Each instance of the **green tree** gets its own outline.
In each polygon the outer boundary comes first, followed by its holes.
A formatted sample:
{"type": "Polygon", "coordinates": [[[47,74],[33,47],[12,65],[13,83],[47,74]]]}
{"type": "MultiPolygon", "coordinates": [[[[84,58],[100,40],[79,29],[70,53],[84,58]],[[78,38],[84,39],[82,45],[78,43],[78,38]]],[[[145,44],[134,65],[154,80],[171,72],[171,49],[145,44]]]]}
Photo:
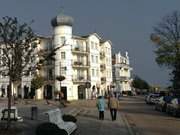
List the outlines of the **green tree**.
{"type": "Polygon", "coordinates": [[[135,76],[132,82],[132,86],[135,88],[140,89],[149,89],[150,87],[148,83],[144,80],[137,76],[135,76]]]}
{"type": "Polygon", "coordinates": [[[10,114],[12,95],[12,84],[16,82],[21,81],[22,76],[30,75],[28,74],[31,73],[31,75],[35,74],[37,69],[40,70],[43,65],[44,67],[47,63],[47,61],[54,60],[55,60],[54,56],[56,53],[56,51],[65,45],[65,41],[60,47],[55,48],[50,51],[42,51],[38,52],[37,47],[37,46],[40,42],[40,40],[27,23],[19,23],[18,19],[15,16],[14,18],[6,16],[1,19],[0,24],[0,73],[4,76],[9,76],[8,98],[8,117],[7,128],[9,128],[11,124],[10,118],[10,114]]]}
{"type": "Polygon", "coordinates": [[[155,52],[156,56],[156,63],[157,61],[158,65],[168,67],[171,71],[171,76],[172,86],[175,90],[176,89],[180,88],[180,12],[176,11],[173,12],[173,13],[164,17],[161,22],[154,27],[154,32],[155,33],[151,34],[151,40],[156,44],[156,48],[155,52]]]}
{"type": "Polygon", "coordinates": [[[8,98],[8,117],[7,128],[9,128],[11,124],[10,123],[10,113],[12,93],[12,84],[16,82],[16,81],[20,81],[22,76],[29,74],[35,67],[36,69],[36,56],[34,53],[37,46],[37,37],[33,32],[31,28],[29,27],[27,23],[20,24],[16,18],[7,17],[3,17],[1,22],[0,23],[0,54],[1,52],[0,58],[1,62],[0,63],[0,73],[5,76],[9,76],[8,98]]]}
{"type": "Polygon", "coordinates": [[[42,87],[44,83],[45,80],[44,79],[42,76],[36,74],[32,80],[31,81],[31,89],[32,89],[30,94],[32,98],[34,95],[35,97],[35,90],[36,90],[42,87]]]}

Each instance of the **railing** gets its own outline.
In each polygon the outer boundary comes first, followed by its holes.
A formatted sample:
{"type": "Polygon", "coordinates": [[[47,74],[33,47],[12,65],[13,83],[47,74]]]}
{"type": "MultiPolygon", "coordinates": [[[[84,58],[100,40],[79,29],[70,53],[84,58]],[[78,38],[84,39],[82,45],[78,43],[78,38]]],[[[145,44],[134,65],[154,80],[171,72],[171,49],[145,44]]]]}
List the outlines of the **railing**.
{"type": "Polygon", "coordinates": [[[129,81],[130,79],[130,77],[122,76],[118,77],[116,77],[116,80],[123,81],[129,81]]]}
{"type": "Polygon", "coordinates": [[[74,63],[71,65],[75,68],[88,68],[89,67],[89,63],[88,62],[74,61],[75,62],[71,62],[74,63]]]}
{"type": "Polygon", "coordinates": [[[78,76],[80,77],[73,77],[72,81],[75,83],[83,83],[87,81],[87,78],[83,76],[78,76]]]}
{"type": "Polygon", "coordinates": [[[80,48],[77,47],[73,48],[72,49],[72,53],[77,54],[83,54],[87,55],[88,54],[88,50],[84,48],[80,48]]]}

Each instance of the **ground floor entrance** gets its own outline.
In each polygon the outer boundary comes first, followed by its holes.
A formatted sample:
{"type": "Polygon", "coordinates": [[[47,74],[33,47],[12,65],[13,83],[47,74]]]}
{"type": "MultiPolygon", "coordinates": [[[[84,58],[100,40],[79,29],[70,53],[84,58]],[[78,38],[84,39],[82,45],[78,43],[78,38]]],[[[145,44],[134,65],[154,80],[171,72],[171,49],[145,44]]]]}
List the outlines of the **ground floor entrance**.
{"type": "Polygon", "coordinates": [[[78,99],[85,99],[86,97],[86,93],[84,85],[79,85],[78,88],[78,99]]]}
{"type": "Polygon", "coordinates": [[[51,85],[46,85],[44,88],[44,99],[52,99],[53,97],[53,90],[51,89],[53,89],[51,85]]]}

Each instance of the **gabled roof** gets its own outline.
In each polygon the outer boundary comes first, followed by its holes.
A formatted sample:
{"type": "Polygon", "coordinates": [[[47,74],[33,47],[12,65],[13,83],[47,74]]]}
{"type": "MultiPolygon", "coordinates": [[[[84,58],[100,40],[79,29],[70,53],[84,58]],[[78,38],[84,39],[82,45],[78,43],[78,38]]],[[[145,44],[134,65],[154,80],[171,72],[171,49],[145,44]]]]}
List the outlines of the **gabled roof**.
{"type": "Polygon", "coordinates": [[[104,43],[108,42],[112,47],[112,42],[109,40],[105,40],[107,41],[103,41],[99,42],[102,44],[99,45],[104,45],[104,43]]]}
{"type": "Polygon", "coordinates": [[[84,38],[87,38],[93,35],[96,36],[99,40],[103,40],[102,39],[97,33],[93,33],[85,36],[81,36],[84,38]]]}

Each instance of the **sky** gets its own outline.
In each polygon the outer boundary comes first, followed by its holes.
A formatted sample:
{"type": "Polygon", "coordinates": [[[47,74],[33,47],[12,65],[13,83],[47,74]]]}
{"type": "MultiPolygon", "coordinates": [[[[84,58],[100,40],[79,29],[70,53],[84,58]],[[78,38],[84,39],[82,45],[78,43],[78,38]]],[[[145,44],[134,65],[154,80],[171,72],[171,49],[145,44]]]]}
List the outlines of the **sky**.
{"type": "Polygon", "coordinates": [[[35,33],[47,36],[51,36],[53,31],[52,27],[50,23],[51,19],[62,12],[67,15],[74,17],[73,34],[82,36],[96,32],[98,34],[104,39],[112,41],[112,50],[115,54],[120,51],[123,56],[127,50],[128,51],[131,66],[133,69],[132,74],[137,75],[141,78],[145,80],[151,85],[155,85],[168,86],[170,77],[167,68],[158,66],[155,61],[155,53],[154,55],[155,45],[151,41],[149,37],[152,32],[153,34],[153,27],[157,25],[161,21],[163,17],[172,12],[179,9],[180,4],[180,0],[0,0],[0,19],[5,16],[17,17],[21,22],[31,23],[33,19],[35,21],[31,25],[35,33]]]}

